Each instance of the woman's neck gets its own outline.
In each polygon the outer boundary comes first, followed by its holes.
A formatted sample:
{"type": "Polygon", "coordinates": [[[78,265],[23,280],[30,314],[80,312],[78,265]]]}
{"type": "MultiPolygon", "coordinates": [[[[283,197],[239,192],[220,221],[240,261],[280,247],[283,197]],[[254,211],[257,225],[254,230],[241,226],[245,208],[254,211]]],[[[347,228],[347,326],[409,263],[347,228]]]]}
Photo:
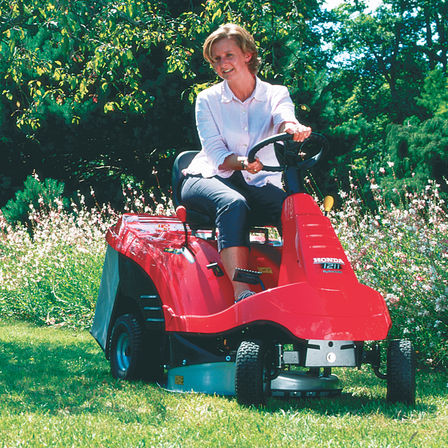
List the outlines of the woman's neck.
{"type": "Polygon", "coordinates": [[[256,84],[256,78],[251,73],[250,76],[246,77],[242,80],[236,80],[233,82],[228,82],[229,87],[235,96],[242,102],[248,99],[252,94],[255,88],[256,84]]]}

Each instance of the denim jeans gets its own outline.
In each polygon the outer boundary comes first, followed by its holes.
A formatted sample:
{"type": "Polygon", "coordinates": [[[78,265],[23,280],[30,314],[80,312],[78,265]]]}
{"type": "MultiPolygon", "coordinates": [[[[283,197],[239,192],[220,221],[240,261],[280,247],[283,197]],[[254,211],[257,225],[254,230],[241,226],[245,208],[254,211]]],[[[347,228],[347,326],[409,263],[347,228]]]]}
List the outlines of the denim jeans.
{"type": "Polygon", "coordinates": [[[181,200],[186,207],[207,215],[214,220],[218,231],[218,250],[220,251],[224,248],[238,246],[249,246],[249,229],[251,225],[274,225],[280,228],[281,208],[286,195],[285,191],[271,184],[267,184],[261,188],[249,185],[245,182],[240,172],[236,171],[230,178],[222,178],[218,176],[210,178],[188,175],[183,182],[181,190],[181,200]]]}

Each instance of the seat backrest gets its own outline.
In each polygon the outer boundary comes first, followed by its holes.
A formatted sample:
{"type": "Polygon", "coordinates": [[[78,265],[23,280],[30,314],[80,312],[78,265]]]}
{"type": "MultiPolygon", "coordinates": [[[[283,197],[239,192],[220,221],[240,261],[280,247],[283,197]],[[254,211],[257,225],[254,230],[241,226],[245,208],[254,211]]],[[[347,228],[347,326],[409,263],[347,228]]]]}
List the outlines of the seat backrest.
{"type": "Polygon", "coordinates": [[[180,192],[181,182],[184,177],[182,170],[188,167],[192,160],[200,151],[194,150],[189,150],[181,153],[177,156],[174,162],[172,172],[172,180],[173,204],[175,208],[181,204],[180,196],[180,192]]]}

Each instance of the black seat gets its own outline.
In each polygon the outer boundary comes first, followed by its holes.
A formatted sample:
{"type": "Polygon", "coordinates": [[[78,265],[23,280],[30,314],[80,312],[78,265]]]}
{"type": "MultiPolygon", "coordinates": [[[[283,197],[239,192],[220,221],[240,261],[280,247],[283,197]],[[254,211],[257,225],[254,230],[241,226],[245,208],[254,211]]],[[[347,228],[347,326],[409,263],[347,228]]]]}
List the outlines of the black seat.
{"type": "Polygon", "coordinates": [[[176,158],[173,165],[171,182],[172,186],[173,198],[173,204],[176,209],[181,204],[181,197],[180,193],[182,180],[184,179],[183,170],[187,168],[193,159],[199,152],[195,150],[188,150],[180,153],[176,158]]]}

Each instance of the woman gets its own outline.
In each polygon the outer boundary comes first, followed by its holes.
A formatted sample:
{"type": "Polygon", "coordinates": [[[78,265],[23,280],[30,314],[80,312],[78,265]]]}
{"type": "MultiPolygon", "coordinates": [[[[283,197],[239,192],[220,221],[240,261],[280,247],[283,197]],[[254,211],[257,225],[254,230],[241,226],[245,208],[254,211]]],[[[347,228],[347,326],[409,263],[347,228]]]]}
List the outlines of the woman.
{"type": "MultiPolygon", "coordinates": [[[[272,146],[267,146],[258,153],[258,159],[249,164],[247,157],[249,149],[263,139],[278,133],[289,132],[296,141],[302,141],[310,135],[311,129],[300,124],[295,117],[293,104],[286,87],[270,85],[256,77],[259,65],[258,52],[253,38],[245,29],[233,24],[225,24],[206,38],[203,49],[204,57],[223,81],[201,92],[196,99],[196,122],[202,149],[185,171],[186,177],[181,188],[181,199],[185,205],[209,215],[214,219],[218,230],[218,247],[224,268],[229,278],[233,279],[235,268],[249,269],[249,215],[261,216],[264,222],[280,224],[281,209],[285,194],[281,182],[281,173],[263,172],[263,165],[278,165],[272,146]]],[[[254,294],[249,284],[232,281],[236,302],[254,294]]]]}

